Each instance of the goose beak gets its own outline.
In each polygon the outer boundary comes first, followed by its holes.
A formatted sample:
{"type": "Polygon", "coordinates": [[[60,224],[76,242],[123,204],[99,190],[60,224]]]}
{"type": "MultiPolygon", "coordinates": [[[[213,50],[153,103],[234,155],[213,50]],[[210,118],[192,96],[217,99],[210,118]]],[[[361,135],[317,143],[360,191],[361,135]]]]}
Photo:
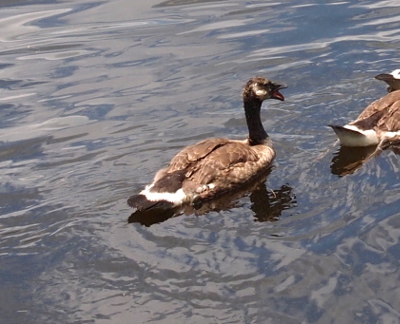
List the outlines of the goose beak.
{"type": "Polygon", "coordinates": [[[275,84],[275,88],[271,98],[283,101],[285,100],[284,96],[281,94],[279,90],[282,89],[287,88],[287,85],[285,84],[275,84]]]}
{"type": "Polygon", "coordinates": [[[375,79],[387,82],[390,82],[395,80],[394,76],[392,74],[388,74],[384,73],[385,74],[380,74],[376,76],[375,75],[375,79]]]}

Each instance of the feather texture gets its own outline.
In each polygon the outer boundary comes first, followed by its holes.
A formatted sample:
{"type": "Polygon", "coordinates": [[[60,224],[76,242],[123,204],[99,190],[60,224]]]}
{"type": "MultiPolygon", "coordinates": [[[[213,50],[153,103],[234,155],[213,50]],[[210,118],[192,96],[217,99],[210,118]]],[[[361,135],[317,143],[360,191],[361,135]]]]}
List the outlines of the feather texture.
{"type": "Polygon", "coordinates": [[[400,141],[400,79],[400,70],[396,70],[389,74],[381,74],[375,77],[379,80],[385,81],[389,85],[388,89],[389,93],[383,97],[375,101],[365,108],[355,121],[351,122],[344,126],[330,125],[334,130],[340,141],[341,145],[346,146],[363,146],[376,145],[385,146],[387,142],[400,141]]]}
{"type": "Polygon", "coordinates": [[[152,183],[138,194],[128,198],[128,204],[140,210],[173,208],[183,204],[205,201],[246,184],[251,181],[270,167],[275,155],[272,143],[262,125],[260,117],[260,111],[263,100],[268,99],[284,100],[283,95],[278,91],[286,86],[273,83],[266,79],[258,77],[252,79],[247,83],[243,92],[243,99],[247,124],[249,129],[249,137],[245,140],[241,141],[222,138],[215,138],[207,139],[183,149],[173,158],[167,167],[157,172],[152,183]]]}
{"type": "Polygon", "coordinates": [[[367,127],[370,129],[375,128],[382,131],[396,131],[400,130],[400,91],[392,91],[385,96],[377,100],[372,103],[358,116],[357,120],[350,124],[362,126],[363,121],[371,121],[367,127]]]}

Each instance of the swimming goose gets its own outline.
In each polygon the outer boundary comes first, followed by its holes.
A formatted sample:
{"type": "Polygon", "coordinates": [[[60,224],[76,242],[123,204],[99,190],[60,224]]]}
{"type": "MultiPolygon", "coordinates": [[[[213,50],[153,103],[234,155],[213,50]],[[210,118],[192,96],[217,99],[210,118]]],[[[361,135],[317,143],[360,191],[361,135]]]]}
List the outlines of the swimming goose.
{"type": "Polygon", "coordinates": [[[333,129],[338,137],[342,146],[362,146],[379,145],[381,147],[389,143],[399,141],[400,139],[400,90],[400,68],[389,74],[379,74],[374,78],[384,81],[388,84],[388,94],[380,99],[372,103],[360,114],[356,120],[344,126],[330,125],[333,129]]]}
{"type": "Polygon", "coordinates": [[[238,188],[254,179],[270,167],[275,155],[272,143],[261,122],[260,113],[262,102],[267,99],[275,99],[284,101],[284,96],[278,91],[286,87],[286,85],[274,83],[267,79],[260,77],[255,77],[248,81],[243,90],[242,96],[244,105],[245,115],[249,133],[248,138],[244,140],[232,140],[224,138],[210,138],[185,148],[174,157],[166,168],[159,170],[156,174],[152,183],[146,186],[139,194],[131,196],[128,200],[128,205],[141,210],[174,208],[186,204],[191,204],[201,206],[201,202],[238,188]]]}

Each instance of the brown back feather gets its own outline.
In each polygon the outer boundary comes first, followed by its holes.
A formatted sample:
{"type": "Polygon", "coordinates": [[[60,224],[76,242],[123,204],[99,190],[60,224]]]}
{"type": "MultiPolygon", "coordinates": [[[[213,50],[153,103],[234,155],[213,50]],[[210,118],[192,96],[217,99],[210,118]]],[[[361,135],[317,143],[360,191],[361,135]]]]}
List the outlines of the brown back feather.
{"type": "Polygon", "coordinates": [[[233,167],[244,167],[245,163],[257,162],[259,158],[255,151],[245,143],[231,141],[233,142],[227,142],[225,145],[221,146],[214,150],[197,164],[193,170],[191,178],[196,184],[208,184],[219,178],[224,179],[228,182],[232,181],[228,176],[233,167]]]}
{"type": "MultiPolygon", "coordinates": [[[[383,116],[379,121],[377,125],[378,128],[382,130],[389,131],[396,131],[400,130],[400,100],[396,102],[388,109],[389,109],[388,113],[383,116]]],[[[399,92],[400,94],[400,91],[396,91],[399,92]]]]}
{"type": "Polygon", "coordinates": [[[358,117],[357,120],[368,118],[378,112],[385,109],[389,109],[400,100],[400,91],[394,91],[377,100],[372,103],[366,108],[364,110],[358,117]]]}
{"type": "Polygon", "coordinates": [[[226,182],[231,182],[235,179],[229,179],[229,175],[232,169],[235,169],[235,177],[243,178],[238,180],[245,180],[254,173],[266,168],[264,164],[269,164],[274,156],[273,152],[268,160],[260,159],[259,151],[267,147],[263,145],[251,146],[246,142],[238,141],[233,141],[222,138],[211,138],[185,148],[174,157],[166,171],[168,174],[183,170],[187,171],[185,176],[195,187],[211,183],[217,178],[226,182]],[[240,168],[249,168],[249,170],[241,172],[240,168]]]}
{"type": "Polygon", "coordinates": [[[213,151],[219,147],[226,144],[230,140],[222,138],[213,138],[204,140],[196,144],[189,146],[185,148],[176,155],[171,161],[167,170],[168,173],[172,173],[176,171],[186,169],[193,164],[201,160],[208,155],[213,151]]]}
{"type": "Polygon", "coordinates": [[[363,129],[368,129],[377,128],[382,131],[395,131],[400,130],[400,91],[393,91],[380,99],[375,101],[368,106],[359,116],[356,121],[349,124],[355,125],[363,129]]]}

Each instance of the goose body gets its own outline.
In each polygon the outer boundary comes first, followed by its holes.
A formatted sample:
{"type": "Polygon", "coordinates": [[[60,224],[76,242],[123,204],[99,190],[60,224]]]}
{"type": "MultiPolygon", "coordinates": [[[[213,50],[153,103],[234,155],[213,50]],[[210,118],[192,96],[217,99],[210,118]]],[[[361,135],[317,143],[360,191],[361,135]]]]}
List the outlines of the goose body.
{"type": "Polygon", "coordinates": [[[396,141],[400,139],[400,68],[389,74],[379,74],[374,78],[384,81],[388,84],[388,88],[389,93],[385,96],[373,102],[360,114],[356,120],[343,126],[333,125],[329,125],[334,130],[340,141],[340,144],[344,146],[366,146],[382,144],[387,141],[396,141]]]}
{"type": "Polygon", "coordinates": [[[275,156],[275,152],[273,148],[272,143],[261,122],[260,113],[262,102],[267,99],[275,99],[283,101],[285,97],[278,91],[286,86],[274,83],[267,79],[260,77],[255,77],[246,84],[242,94],[249,135],[247,139],[241,141],[222,138],[215,138],[207,139],[185,148],[172,159],[167,167],[158,171],[155,176],[153,181],[142,190],[139,194],[131,196],[128,200],[129,205],[140,210],[148,210],[154,208],[166,209],[188,204],[196,204],[235,189],[249,182],[269,168],[275,156]]]}

